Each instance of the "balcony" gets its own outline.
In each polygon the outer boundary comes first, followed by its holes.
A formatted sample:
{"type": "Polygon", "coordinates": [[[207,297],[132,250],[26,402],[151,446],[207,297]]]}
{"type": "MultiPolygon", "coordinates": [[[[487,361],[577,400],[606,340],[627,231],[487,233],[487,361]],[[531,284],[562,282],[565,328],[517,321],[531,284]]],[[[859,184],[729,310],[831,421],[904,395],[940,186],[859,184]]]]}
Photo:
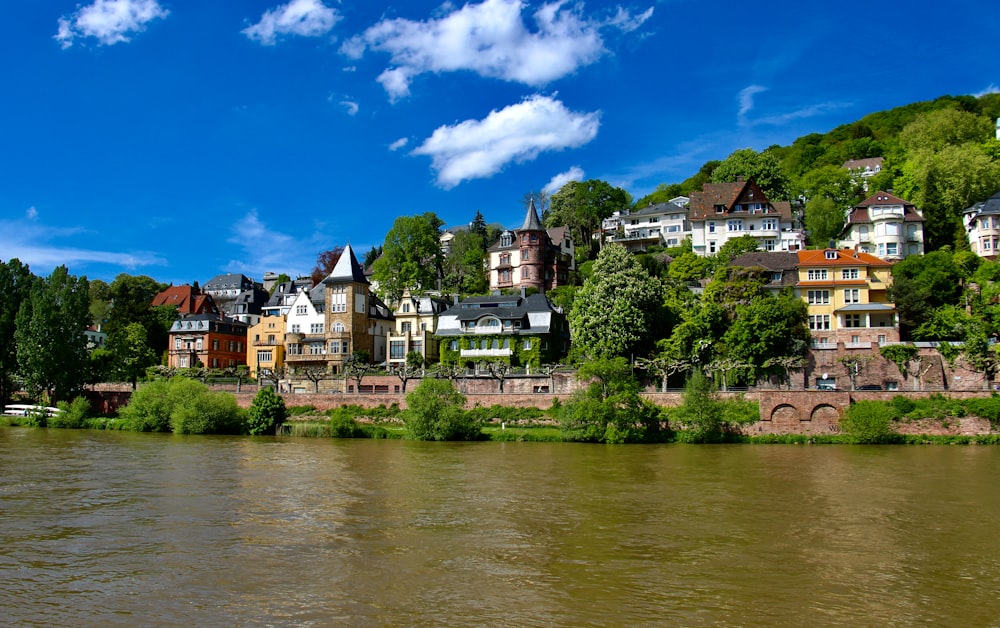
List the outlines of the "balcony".
{"type": "Polygon", "coordinates": [[[280,346],[284,344],[276,340],[254,340],[251,345],[257,347],[280,346]]]}
{"type": "Polygon", "coordinates": [[[837,343],[823,342],[812,342],[811,345],[812,348],[818,350],[833,350],[837,349],[837,343]]]}
{"type": "Polygon", "coordinates": [[[325,362],[326,362],[329,357],[325,354],[298,353],[294,354],[286,353],[285,357],[285,361],[289,363],[325,362]]]}
{"type": "Polygon", "coordinates": [[[512,355],[512,349],[508,348],[501,348],[497,349],[460,349],[460,356],[464,358],[508,357],[512,355]]]}

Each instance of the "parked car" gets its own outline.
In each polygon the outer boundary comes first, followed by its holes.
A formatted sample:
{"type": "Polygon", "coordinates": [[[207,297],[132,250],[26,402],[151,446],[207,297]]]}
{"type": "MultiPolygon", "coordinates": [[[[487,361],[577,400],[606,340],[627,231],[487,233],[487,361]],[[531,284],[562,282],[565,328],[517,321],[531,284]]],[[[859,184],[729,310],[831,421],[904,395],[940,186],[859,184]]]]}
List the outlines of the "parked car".
{"type": "Polygon", "coordinates": [[[857,390],[862,391],[879,391],[883,390],[883,386],[878,384],[868,384],[864,385],[858,386],[857,390]]]}

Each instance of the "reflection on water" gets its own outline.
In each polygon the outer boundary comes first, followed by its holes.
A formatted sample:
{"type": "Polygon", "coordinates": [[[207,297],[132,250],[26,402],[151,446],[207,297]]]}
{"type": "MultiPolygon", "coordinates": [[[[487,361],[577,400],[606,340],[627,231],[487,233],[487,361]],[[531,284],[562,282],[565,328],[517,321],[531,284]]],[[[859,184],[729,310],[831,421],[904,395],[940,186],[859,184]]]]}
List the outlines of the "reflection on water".
{"type": "Polygon", "coordinates": [[[533,443],[434,444],[409,442],[203,437],[0,428],[0,613],[8,622],[47,625],[403,625],[524,626],[896,624],[993,625],[1000,623],[1000,547],[994,527],[1000,515],[995,479],[1000,476],[1000,449],[984,447],[711,446],[599,446],[533,443]]]}

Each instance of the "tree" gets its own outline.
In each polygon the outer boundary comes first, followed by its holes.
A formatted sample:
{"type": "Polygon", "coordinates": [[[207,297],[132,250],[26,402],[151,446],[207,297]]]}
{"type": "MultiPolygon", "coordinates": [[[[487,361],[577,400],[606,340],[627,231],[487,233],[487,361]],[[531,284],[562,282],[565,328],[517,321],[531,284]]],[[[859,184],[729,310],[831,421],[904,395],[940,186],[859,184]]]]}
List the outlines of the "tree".
{"type": "Polygon", "coordinates": [[[413,378],[420,374],[424,367],[424,357],[418,352],[412,351],[406,354],[404,363],[396,365],[390,368],[391,372],[397,376],[401,382],[401,392],[405,394],[408,380],[413,378]]]}
{"type": "Polygon", "coordinates": [[[667,276],[672,279],[683,282],[695,282],[708,277],[712,266],[712,262],[708,257],[699,256],[692,251],[687,251],[671,261],[667,269],[667,276]]]}
{"type": "Polygon", "coordinates": [[[809,233],[809,241],[813,246],[824,247],[837,238],[843,229],[846,217],[843,207],[833,200],[826,197],[818,197],[807,201],[805,208],[805,225],[809,233]]]}
{"type": "Polygon", "coordinates": [[[344,371],[345,379],[354,379],[355,383],[355,392],[360,394],[364,376],[369,372],[375,369],[375,365],[371,364],[370,359],[370,355],[365,351],[360,351],[353,354],[344,361],[344,371]]]}
{"type": "Polygon", "coordinates": [[[734,259],[740,255],[756,251],[760,249],[760,244],[757,239],[748,234],[735,238],[728,239],[720,248],[717,255],[718,263],[724,266],[727,265],[734,259]]]}
{"type": "Polygon", "coordinates": [[[136,389],[138,377],[144,374],[147,368],[157,363],[157,355],[149,344],[146,328],[140,323],[131,323],[124,328],[121,334],[116,335],[116,346],[111,350],[114,357],[113,367],[125,381],[131,382],[133,391],[136,389]]]}
{"type": "Polygon", "coordinates": [[[861,199],[865,189],[854,180],[849,171],[842,167],[833,165],[827,165],[810,170],[801,177],[798,182],[798,191],[810,201],[825,199],[833,202],[841,211],[843,218],[843,210],[853,205],[861,199]]]}
{"type": "Polygon", "coordinates": [[[937,250],[922,256],[908,256],[893,266],[893,284],[890,290],[890,297],[895,303],[899,315],[900,333],[903,340],[910,340],[914,331],[930,318],[932,312],[943,305],[957,305],[962,294],[962,272],[954,263],[950,250],[937,250]]]}
{"type": "Polygon", "coordinates": [[[484,293],[487,289],[489,284],[485,266],[485,254],[486,248],[485,239],[478,233],[470,229],[457,231],[452,240],[449,252],[444,261],[444,270],[445,274],[444,287],[465,294],[475,294],[484,293]]]}
{"type": "Polygon", "coordinates": [[[247,430],[250,435],[267,435],[274,434],[279,426],[284,423],[287,418],[287,409],[283,398],[275,392],[273,388],[269,386],[259,390],[251,404],[248,410],[247,430]]]}
{"type": "Polygon", "coordinates": [[[603,248],[596,261],[593,276],[586,281],[574,300],[574,306],[568,317],[574,343],[583,353],[593,358],[609,358],[620,356],[644,355],[649,352],[654,328],[662,315],[663,291],[660,279],[649,276],[630,253],[620,245],[612,244],[603,248]]]}
{"type": "Polygon", "coordinates": [[[673,416],[686,431],[685,440],[701,443],[710,442],[717,442],[723,439],[723,431],[725,426],[723,408],[719,401],[714,387],[709,379],[699,370],[695,370],[690,375],[685,386],[682,405],[674,411],[673,416]]]}
{"type": "Polygon", "coordinates": [[[857,379],[860,374],[875,357],[871,355],[859,354],[849,354],[837,359],[846,369],[851,385],[852,391],[857,389],[857,379]]]}
{"type": "Polygon", "coordinates": [[[379,245],[371,247],[364,256],[362,264],[366,268],[372,267],[377,259],[382,255],[383,247],[379,245]]]}
{"type": "Polygon", "coordinates": [[[780,162],[773,152],[768,150],[758,153],[751,148],[744,148],[734,152],[717,166],[712,173],[712,182],[734,182],[741,176],[748,181],[753,181],[772,202],[778,200],[790,200],[790,180],[783,171],[780,162]]]}
{"type": "Polygon", "coordinates": [[[481,425],[472,415],[464,410],[465,397],[455,389],[451,382],[447,380],[427,378],[421,381],[414,391],[406,395],[407,409],[404,413],[404,421],[410,437],[419,440],[449,441],[454,440],[477,440],[481,434],[481,425]]]}
{"type": "Polygon", "coordinates": [[[88,381],[89,359],[84,331],[90,322],[88,281],[69,274],[66,266],[58,266],[46,280],[35,283],[28,298],[22,305],[16,318],[17,358],[20,372],[28,388],[36,398],[43,392],[51,402],[70,399],[88,381]]]}
{"type": "Polygon", "coordinates": [[[661,412],[659,408],[639,396],[641,386],[633,374],[629,364],[623,357],[609,359],[596,359],[582,365],[577,374],[578,379],[591,382],[585,390],[578,390],[560,411],[560,428],[565,440],[608,443],[649,442],[663,440],[665,434],[661,428],[661,412]]]}
{"type": "Polygon", "coordinates": [[[269,292],[270,295],[273,296],[274,292],[277,288],[277,287],[283,283],[290,282],[292,277],[285,273],[281,273],[276,277],[272,286],[269,292]]]}
{"type": "Polygon", "coordinates": [[[773,375],[775,370],[770,367],[774,360],[785,358],[804,358],[808,351],[810,335],[807,326],[807,305],[788,291],[776,297],[766,293],[735,309],[735,318],[721,338],[721,352],[724,357],[734,361],[739,366],[735,368],[736,374],[746,379],[747,383],[755,384],[766,376],[773,375]]]}
{"type": "Polygon", "coordinates": [[[489,360],[484,363],[488,372],[492,378],[498,381],[499,388],[498,392],[502,394],[504,391],[504,383],[510,372],[510,364],[508,361],[500,359],[492,359],[494,360],[489,360]]]}
{"type": "MultiPolygon", "coordinates": [[[[168,286],[145,275],[136,276],[120,273],[111,283],[108,290],[112,304],[104,329],[108,334],[107,348],[114,354],[113,364],[120,365],[135,357],[128,354],[135,348],[130,345],[127,330],[131,324],[139,324],[145,329],[147,346],[153,351],[149,362],[136,368],[142,368],[155,364],[157,360],[167,349],[170,325],[177,317],[175,306],[166,306],[150,307],[156,295],[168,286]]],[[[113,374],[129,379],[129,373],[117,371],[113,374]]]]}
{"type": "Polygon", "coordinates": [[[949,146],[958,146],[970,143],[980,143],[990,138],[994,131],[994,127],[990,118],[952,108],[946,108],[933,111],[920,115],[904,128],[899,135],[899,141],[906,150],[914,152],[929,148],[939,150],[949,146]]]}
{"type": "Polygon", "coordinates": [[[15,376],[18,371],[17,356],[17,347],[15,339],[16,319],[22,304],[29,298],[32,287],[38,279],[30,272],[29,267],[15,258],[6,263],[0,262],[0,335],[0,405],[5,404],[12,396],[15,391],[15,376]]]}
{"type": "Polygon", "coordinates": [[[314,285],[319,285],[325,278],[329,276],[335,267],[345,249],[343,246],[338,246],[328,250],[323,251],[318,254],[316,263],[310,277],[314,285]]]}
{"type": "Polygon", "coordinates": [[[602,180],[589,180],[584,182],[572,181],[567,183],[551,197],[550,211],[545,223],[546,227],[568,226],[575,243],[578,259],[593,259],[594,245],[593,235],[600,229],[603,219],[611,216],[614,212],[627,209],[631,205],[631,200],[627,192],[602,180]]]}
{"type": "Polygon", "coordinates": [[[437,287],[441,266],[440,221],[434,213],[426,213],[416,216],[401,216],[396,219],[385,239],[382,256],[373,263],[373,278],[378,284],[381,295],[389,302],[395,303],[400,299],[404,290],[429,289],[437,287]]]}
{"type": "Polygon", "coordinates": [[[328,378],[330,374],[327,368],[322,366],[316,366],[312,367],[303,367],[296,369],[296,373],[303,376],[314,384],[314,392],[318,394],[319,390],[319,382],[328,378]]]}

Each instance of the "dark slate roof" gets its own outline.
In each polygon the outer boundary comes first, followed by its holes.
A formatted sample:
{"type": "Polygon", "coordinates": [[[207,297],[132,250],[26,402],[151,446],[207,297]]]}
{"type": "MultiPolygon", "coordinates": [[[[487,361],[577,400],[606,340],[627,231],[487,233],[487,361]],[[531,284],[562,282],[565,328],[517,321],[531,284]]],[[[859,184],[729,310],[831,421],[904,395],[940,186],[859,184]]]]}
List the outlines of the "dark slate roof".
{"type": "Polygon", "coordinates": [[[973,212],[977,215],[987,215],[1000,214],[1000,192],[998,192],[985,201],[980,202],[965,210],[965,213],[973,212]]]}
{"type": "Polygon", "coordinates": [[[249,289],[253,286],[253,281],[249,278],[242,274],[229,273],[215,276],[204,285],[202,291],[214,291],[236,289],[242,290],[249,289]]]}
{"type": "Polygon", "coordinates": [[[799,262],[798,254],[795,252],[768,252],[757,251],[742,254],[731,260],[730,264],[734,266],[747,267],[761,267],[767,270],[775,271],[792,270],[796,268],[799,262]]]}
{"type": "Polygon", "coordinates": [[[554,306],[543,294],[538,293],[525,297],[515,295],[472,297],[466,299],[450,308],[443,315],[456,316],[458,320],[465,321],[476,320],[485,316],[493,316],[499,319],[521,320],[530,313],[554,311],[554,306]]]}
{"type": "Polygon", "coordinates": [[[636,210],[629,211],[628,216],[656,215],[674,213],[687,213],[687,208],[681,206],[671,202],[664,202],[650,205],[636,210]]]}
{"type": "Polygon", "coordinates": [[[519,231],[544,231],[544,229],[539,218],[533,199],[531,198],[524,222],[519,231]]]}
{"type": "Polygon", "coordinates": [[[355,282],[356,283],[368,284],[369,282],[365,275],[364,271],[357,259],[350,244],[347,244],[339,259],[333,270],[328,277],[323,280],[323,283],[355,282]]]}

